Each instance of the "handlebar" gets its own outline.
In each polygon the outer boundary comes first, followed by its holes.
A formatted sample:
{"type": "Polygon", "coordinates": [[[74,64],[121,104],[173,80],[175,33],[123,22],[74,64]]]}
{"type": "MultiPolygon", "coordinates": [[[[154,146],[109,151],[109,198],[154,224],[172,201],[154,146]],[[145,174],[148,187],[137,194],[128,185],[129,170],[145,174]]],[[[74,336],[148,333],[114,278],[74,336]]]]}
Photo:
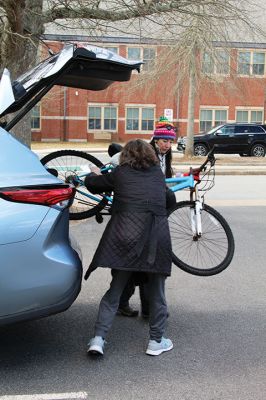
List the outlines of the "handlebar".
{"type": "Polygon", "coordinates": [[[207,157],[203,164],[197,168],[193,169],[194,168],[190,167],[189,174],[184,174],[187,175],[193,175],[195,180],[199,181],[200,180],[199,173],[206,170],[206,167],[208,163],[210,163],[210,167],[214,166],[216,161],[216,159],[214,156],[215,146],[213,146],[209,153],[208,152],[207,157]]]}
{"type": "Polygon", "coordinates": [[[215,146],[213,146],[209,153],[208,152],[207,157],[204,163],[198,168],[200,173],[202,171],[203,171],[208,163],[210,163],[211,166],[215,165],[216,159],[214,156],[215,146]]]}

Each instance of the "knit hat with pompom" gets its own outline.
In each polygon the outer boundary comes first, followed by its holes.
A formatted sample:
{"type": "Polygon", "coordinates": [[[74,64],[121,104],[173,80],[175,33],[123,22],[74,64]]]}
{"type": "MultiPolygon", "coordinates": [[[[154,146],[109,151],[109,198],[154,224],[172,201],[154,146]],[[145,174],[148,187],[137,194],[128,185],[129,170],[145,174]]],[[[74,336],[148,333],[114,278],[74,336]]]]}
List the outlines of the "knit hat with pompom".
{"type": "Polygon", "coordinates": [[[172,123],[165,117],[161,116],[163,117],[160,117],[158,122],[156,123],[156,127],[153,134],[152,139],[166,139],[175,140],[176,138],[176,129],[172,123]]]}

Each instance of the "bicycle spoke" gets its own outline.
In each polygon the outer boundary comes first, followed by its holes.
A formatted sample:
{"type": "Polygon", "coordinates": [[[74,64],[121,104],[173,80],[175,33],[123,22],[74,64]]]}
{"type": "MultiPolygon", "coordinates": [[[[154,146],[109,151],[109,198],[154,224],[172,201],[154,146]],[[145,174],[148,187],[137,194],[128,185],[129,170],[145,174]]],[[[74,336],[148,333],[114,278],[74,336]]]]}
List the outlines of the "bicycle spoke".
{"type": "Polygon", "coordinates": [[[169,216],[169,224],[172,243],[173,253],[177,255],[177,258],[187,265],[200,269],[205,269],[212,268],[220,264],[226,256],[228,249],[228,240],[223,227],[213,214],[211,215],[203,209],[201,214],[202,232],[202,237],[194,237],[194,234],[192,230],[191,211],[191,207],[187,203],[186,206],[178,208],[169,216]]]}
{"type": "MultiPolygon", "coordinates": [[[[83,152],[72,150],[62,150],[50,154],[43,158],[41,161],[47,169],[56,170],[58,178],[67,183],[71,183],[73,178],[85,175],[90,172],[90,165],[92,164],[98,166],[103,164],[93,156],[83,152]]],[[[100,196],[92,195],[85,186],[81,186],[82,190],[78,187],[76,191],[75,197],[71,206],[69,214],[71,219],[80,219],[87,218],[94,215],[102,209],[107,204],[107,200],[100,196]]]]}

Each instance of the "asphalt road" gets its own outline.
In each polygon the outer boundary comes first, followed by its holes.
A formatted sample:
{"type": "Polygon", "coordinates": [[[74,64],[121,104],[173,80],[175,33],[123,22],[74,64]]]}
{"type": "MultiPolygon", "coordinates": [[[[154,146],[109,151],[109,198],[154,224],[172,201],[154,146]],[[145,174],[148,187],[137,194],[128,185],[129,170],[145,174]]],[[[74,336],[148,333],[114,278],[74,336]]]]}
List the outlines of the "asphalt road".
{"type": "MultiPolygon", "coordinates": [[[[265,266],[266,250],[264,237],[266,229],[265,206],[249,206],[252,195],[247,189],[253,183],[247,177],[245,186],[238,196],[238,201],[242,201],[242,206],[230,203],[227,191],[219,191],[211,198],[209,203],[219,200],[216,207],[229,221],[234,233],[236,244],[236,252],[232,264],[221,275],[205,278],[192,276],[173,266],[173,275],[167,281],[167,296],[170,314],[167,333],[174,343],[174,350],[156,358],[145,355],[148,336],[148,325],[140,318],[133,319],[117,316],[109,336],[104,358],[95,360],[88,358],[85,351],[87,341],[92,334],[99,301],[110,281],[110,271],[97,269],[83,286],[81,293],[71,308],[64,313],[37,321],[6,327],[0,329],[0,400],[47,400],[81,398],[102,400],[109,399],[123,400],[127,399],[230,400],[264,400],[266,391],[266,343],[265,339],[266,319],[266,270],[265,266]]],[[[71,224],[71,231],[79,242],[84,253],[84,268],[88,265],[108,217],[100,226],[94,219],[71,224]]],[[[255,197],[256,201],[266,199],[263,187],[255,197]]],[[[132,306],[139,307],[139,298],[137,292],[132,299],[132,306]]]]}

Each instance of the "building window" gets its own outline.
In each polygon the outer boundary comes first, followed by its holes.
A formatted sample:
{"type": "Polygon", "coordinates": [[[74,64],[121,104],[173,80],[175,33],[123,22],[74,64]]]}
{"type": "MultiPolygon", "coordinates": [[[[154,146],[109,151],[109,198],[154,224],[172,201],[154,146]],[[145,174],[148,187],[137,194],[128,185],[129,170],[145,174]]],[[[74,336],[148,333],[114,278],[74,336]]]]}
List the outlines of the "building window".
{"type": "Polygon", "coordinates": [[[31,129],[34,130],[40,130],[40,120],[41,122],[40,113],[40,105],[35,105],[31,111],[31,129]]]}
{"type": "Polygon", "coordinates": [[[207,131],[213,126],[212,119],[212,110],[200,110],[200,131],[207,131]]]}
{"type": "Polygon", "coordinates": [[[101,128],[101,107],[95,107],[89,106],[89,129],[95,130],[98,129],[100,130],[101,128]]]}
{"type": "Polygon", "coordinates": [[[128,59],[135,60],[143,60],[144,64],[143,63],[142,70],[147,71],[153,67],[156,55],[156,51],[155,48],[151,47],[128,47],[128,49],[127,53],[128,59]]]}
{"type": "Polygon", "coordinates": [[[262,123],[263,121],[263,111],[261,110],[236,110],[236,122],[247,123],[262,123]]]}
{"type": "Polygon", "coordinates": [[[248,111],[246,111],[238,110],[236,113],[236,122],[248,123],[248,111]]]}
{"type": "Polygon", "coordinates": [[[117,107],[115,106],[99,105],[95,106],[89,105],[88,108],[88,129],[91,130],[105,130],[116,131],[117,129],[117,107]]]}
{"type": "Polygon", "coordinates": [[[127,107],[126,112],[126,130],[129,131],[153,131],[154,127],[155,111],[153,107],[127,107]]]}
{"type": "Polygon", "coordinates": [[[265,56],[265,54],[263,53],[253,53],[253,66],[252,64],[253,70],[253,75],[264,75],[265,56]]]}
{"type": "Polygon", "coordinates": [[[223,75],[229,74],[229,59],[230,61],[229,53],[225,50],[216,50],[214,54],[210,56],[210,54],[205,52],[203,55],[202,60],[202,72],[205,74],[225,74],[223,75]]]}
{"type": "Polygon", "coordinates": [[[129,47],[128,50],[128,59],[133,60],[140,60],[141,58],[141,48],[139,47],[129,47]]]}
{"type": "Polygon", "coordinates": [[[244,75],[248,75],[250,74],[251,58],[251,53],[249,52],[239,52],[238,55],[238,73],[244,75]]]}
{"type": "Polygon", "coordinates": [[[214,110],[214,126],[220,125],[226,122],[227,122],[227,110],[214,110]]]}
{"type": "Polygon", "coordinates": [[[202,59],[202,72],[206,74],[213,74],[214,72],[214,65],[213,61],[211,57],[208,53],[204,53],[202,59]]]}
{"type": "Polygon", "coordinates": [[[126,125],[126,130],[139,130],[139,108],[127,108],[126,125]]]}
{"type": "Polygon", "coordinates": [[[253,123],[262,123],[263,121],[263,112],[261,111],[251,111],[250,116],[250,122],[253,123]]]}
{"type": "Polygon", "coordinates": [[[152,108],[143,108],[142,110],[141,129],[144,131],[152,131],[154,128],[154,109],[152,108]]]}
{"type": "Polygon", "coordinates": [[[229,61],[230,59],[228,51],[224,50],[218,50],[216,56],[216,65],[215,63],[216,71],[214,71],[218,74],[225,74],[223,75],[229,74],[229,61]]]}
{"type": "Polygon", "coordinates": [[[238,74],[243,75],[257,75],[262,76],[264,75],[265,65],[265,53],[259,52],[248,52],[240,51],[238,54],[238,74]]]}
{"type": "Polygon", "coordinates": [[[200,132],[204,131],[205,132],[211,129],[212,127],[220,125],[226,122],[227,122],[227,110],[223,109],[201,109],[200,112],[200,132]]]}
{"type": "Polygon", "coordinates": [[[107,130],[116,130],[117,122],[117,111],[116,107],[104,107],[104,129],[107,130]]]}
{"type": "Polygon", "coordinates": [[[144,48],[143,51],[143,60],[144,64],[143,65],[143,69],[144,71],[148,71],[150,69],[154,66],[155,56],[156,56],[154,48],[144,48]]]}
{"type": "Polygon", "coordinates": [[[114,52],[112,53],[118,54],[118,47],[106,46],[103,47],[108,50],[114,52]]]}

